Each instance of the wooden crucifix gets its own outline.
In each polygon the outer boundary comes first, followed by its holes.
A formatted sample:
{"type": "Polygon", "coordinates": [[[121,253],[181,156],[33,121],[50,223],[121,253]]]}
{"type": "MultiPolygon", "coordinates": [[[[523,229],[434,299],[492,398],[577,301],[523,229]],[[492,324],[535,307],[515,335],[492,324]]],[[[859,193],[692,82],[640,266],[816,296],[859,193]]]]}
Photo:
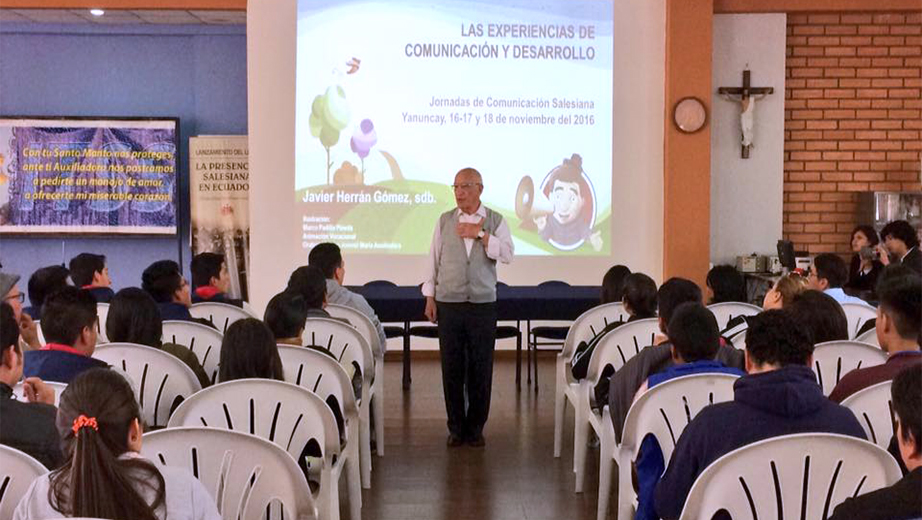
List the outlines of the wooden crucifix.
{"type": "Polygon", "coordinates": [[[752,87],[750,83],[750,69],[743,70],[742,87],[718,87],[718,94],[731,101],[739,102],[741,106],[740,122],[741,126],[741,157],[748,160],[750,153],[750,149],[753,145],[753,128],[755,101],[773,93],[773,87],[752,87]]]}

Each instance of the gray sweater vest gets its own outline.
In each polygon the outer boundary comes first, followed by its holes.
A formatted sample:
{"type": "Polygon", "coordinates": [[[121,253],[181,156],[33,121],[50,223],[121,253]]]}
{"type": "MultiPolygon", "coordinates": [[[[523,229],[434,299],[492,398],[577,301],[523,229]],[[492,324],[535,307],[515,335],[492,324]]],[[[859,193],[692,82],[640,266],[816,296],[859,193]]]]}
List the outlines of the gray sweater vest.
{"type": "MultiPolygon", "coordinates": [[[[441,242],[435,292],[436,301],[451,303],[469,302],[474,303],[487,303],[496,301],[496,261],[487,257],[484,246],[478,241],[473,245],[469,257],[463,239],[457,234],[458,214],[457,208],[441,214],[439,221],[441,242]]],[[[485,207],[486,215],[483,228],[486,233],[494,236],[503,219],[500,214],[485,207]]]]}

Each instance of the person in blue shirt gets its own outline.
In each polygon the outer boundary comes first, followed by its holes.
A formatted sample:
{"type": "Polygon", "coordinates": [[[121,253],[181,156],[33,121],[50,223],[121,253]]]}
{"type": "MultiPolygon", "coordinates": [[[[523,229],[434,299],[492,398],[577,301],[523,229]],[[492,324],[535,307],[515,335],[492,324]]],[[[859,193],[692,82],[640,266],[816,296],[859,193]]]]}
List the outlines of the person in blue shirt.
{"type": "MultiPolygon", "coordinates": [[[[716,319],[712,312],[699,303],[689,302],[678,306],[668,324],[667,331],[671,344],[671,353],[674,364],[660,372],[651,374],[635,395],[635,401],[640,395],[659,384],[675,378],[694,374],[713,373],[726,373],[736,375],[744,375],[743,371],[737,368],[727,367],[714,359],[720,346],[720,334],[716,319]]],[[[665,462],[661,448],[655,437],[648,434],[642,441],[636,464],[638,491],[638,508],[634,520],[652,520],[658,518],[653,509],[653,494],[657,483],[665,470],[665,462]]]]}
{"type": "Polygon", "coordinates": [[[808,275],[808,287],[828,295],[840,303],[858,303],[868,305],[865,301],[859,298],[847,295],[843,288],[848,279],[848,267],[843,259],[836,254],[824,253],[815,257],[808,275]]]}

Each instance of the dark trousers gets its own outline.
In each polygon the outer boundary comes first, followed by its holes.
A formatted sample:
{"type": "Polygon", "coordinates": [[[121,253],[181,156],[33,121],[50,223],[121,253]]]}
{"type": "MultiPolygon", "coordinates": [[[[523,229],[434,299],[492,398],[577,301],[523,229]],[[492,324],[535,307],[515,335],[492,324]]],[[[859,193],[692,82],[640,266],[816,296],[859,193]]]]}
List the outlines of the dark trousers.
{"type": "Polygon", "coordinates": [[[469,303],[438,303],[437,305],[438,328],[444,395],[448,419],[447,424],[450,432],[462,438],[467,438],[480,435],[487,420],[490,408],[496,327],[496,303],[477,304],[469,303]]]}

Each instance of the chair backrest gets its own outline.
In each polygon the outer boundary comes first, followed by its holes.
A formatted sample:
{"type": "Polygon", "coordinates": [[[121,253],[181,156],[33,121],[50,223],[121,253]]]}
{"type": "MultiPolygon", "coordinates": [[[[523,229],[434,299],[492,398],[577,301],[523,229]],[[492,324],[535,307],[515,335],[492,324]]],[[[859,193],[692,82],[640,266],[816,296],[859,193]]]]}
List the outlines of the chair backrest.
{"type": "Polygon", "coordinates": [[[724,302],[708,305],[707,307],[714,315],[717,321],[719,331],[724,330],[730,320],[738,316],[752,316],[760,313],[763,309],[755,305],[739,302],[724,302]]]}
{"type": "Polygon", "coordinates": [[[48,472],[42,464],[28,454],[4,445],[0,445],[0,518],[9,519],[13,517],[13,513],[20,500],[26,493],[34,480],[48,472]]]}
{"type": "MultiPolygon", "coordinates": [[[[44,384],[52,389],[55,395],[54,401],[54,405],[58,406],[61,394],[68,385],[65,383],[49,381],[44,381],[44,384]]],[[[24,383],[20,382],[13,387],[13,393],[19,401],[25,402],[26,401],[23,384],[24,383]]]]}
{"type": "Polygon", "coordinates": [[[103,344],[109,342],[106,331],[106,322],[109,309],[109,303],[98,302],[97,305],[97,313],[98,317],[97,326],[97,344],[103,344]]]}
{"type": "Polygon", "coordinates": [[[888,447],[891,437],[896,434],[895,427],[895,416],[892,406],[891,386],[893,381],[884,381],[861,390],[843,400],[841,404],[852,411],[865,431],[869,440],[884,448],[888,447]]]}
{"type": "Polygon", "coordinates": [[[690,491],[680,518],[684,520],[711,518],[719,509],[726,509],[732,518],[796,518],[823,519],[828,517],[836,506],[848,498],[893,484],[902,476],[894,457],[876,445],[860,439],[843,435],[814,433],[783,436],[760,441],[733,451],[714,461],[698,477],[690,491]]]}
{"type": "Polygon", "coordinates": [[[192,317],[210,320],[221,333],[225,333],[228,327],[233,323],[238,320],[252,317],[259,318],[258,316],[254,316],[246,310],[240,307],[224,303],[214,302],[203,302],[193,304],[189,310],[192,317]]]}
{"type": "Polygon", "coordinates": [[[878,347],[854,341],[830,341],[816,344],[813,352],[814,364],[814,370],[825,395],[829,395],[842,377],[849,372],[857,368],[879,365],[885,363],[887,359],[886,353],[878,347]]]}
{"type": "Polygon", "coordinates": [[[664,461],[667,466],[680,436],[684,429],[704,407],[714,403],[732,401],[734,397],[733,386],[739,375],[713,373],[689,375],[673,379],[655,386],[637,398],[629,410],[625,420],[621,447],[632,451],[632,459],[636,457],[644,437],[648,434],[654,434],[663,453],[664,461]]]}
{"type": "Polygon", "coordinates": [[[176,409],[169,422],[169,427],[194,426],[213,427],[246,432],[275,443],[284,449],[297,461],[310,440],[314,439],[318,443],[324,460],[330,462],[340,454],[339,436],[334,415],[323,399],[306,388],[286,382],[264,379],[242,379],[217,384],[201,391],[190,397],[176,409]]]}
{"type": "Polygon", "coordinates": [[[653,344],[655,335],[660,332],[658,318],[648,318],[624,324],[605,335],[597,344],[592,354],[587,371],[586,381],[593,385],[597,385],[605,367],[610,364],[615,370],[619,369],[642,349],[653,344]]]}
{"type": "Polygon", "coordinates": [[[729,338],[735,348],[741,350],[745,350],[746,346],[746,338],[748,329],[746,329],[729,338]]]}
{"type": "Polygon", "coordinates": [[[209,326],[194,322],[175,320],[165,320],[163,324],[163,341],[186,346],[195,354],[213,384],[217,379],[221,345],[223,340],[223,334],[209,326]]]}
{"type": "Polygon", "coordinates": [[[848,324],[848,331],[850,340],[856,337],[859,331],[866,321],[877,318],[877,312],[876,308],[870,305],[862,303],[842,303],[841,306],[846,316],[848,324]]]}
{"type": "Polygon", "coordinates": [[[327,355],[309,348],[280,344],[277,349],[284,368],[285,381],[308,389],[326,401],[331,396],[339,403],[346,421],[358,418],[358,411],[355,396],[350,379],[342,365],[327,355]]]}
{"type": "Polygon", "coordinates": [[[280,502],[286,518],[304,520],[317,518],[317,510],[305,477],[293,458],[276,444],[243,432],[212,428],[181,427],[166,429],[144,434],[141,453],[157,465],[185,468],[200,480],[213,497],[224,520],[264,520],[269,507],[280,502]]]}
{"type": "Polygon", "coordinates": [[[366,396],[374,374],[374,362],[369,345],[365,339],[356,328],[337,320],[322,318],[310,318],[306,320],[302,338],[303,344],[312,346],[325,348],[333,353],[338,362],[349,371],[353,364],[357,365],[362,374],[362,394],[366,396]]]}
{"type": "Polygon", "coordinates": [[[38,340],[41,345],[45,345],[47,342],[44,336],[41,326],[40,320],[35,320],[34,322],[36,327],[37,337],[38,340]]]}
{"type": "Polygon", "coordinates": [[[614,302],[593,307],[582,314],[571,324],[561,353],[564,357],[571,358],[580,342],[590,340],[603,330],[609,323],[625,321],[630,317],[621,302],[614,302]]]}
{"type": "Polygon", "coordinates": [[[857,336],[854,341],[862,342],[880,347],[879,342],[877,335],[876,327],[874,327],[857,336]]]}
{"type": "Polygon", "coordinates": [[[129,343],[110,343],[96,348],[93,357],[124,370],[131,378],[142,413],[143,418],[150,426],[166,426],[172,410],[177,402],[186,399],[201,390],[200,383],[192,370],[177,357],[153,347],[129,343]]]}
{"type": "Polygon", "coordinates": [[[374,359],[383,359],[384,349],[381,344],[377,329],[369,318],[364,314],[353,308],[342,305],[332,304],[328,304],[325,309],[330,315],[334,317],[347,319],[359,332],[371,348],[371,353],[374,359]]]}

